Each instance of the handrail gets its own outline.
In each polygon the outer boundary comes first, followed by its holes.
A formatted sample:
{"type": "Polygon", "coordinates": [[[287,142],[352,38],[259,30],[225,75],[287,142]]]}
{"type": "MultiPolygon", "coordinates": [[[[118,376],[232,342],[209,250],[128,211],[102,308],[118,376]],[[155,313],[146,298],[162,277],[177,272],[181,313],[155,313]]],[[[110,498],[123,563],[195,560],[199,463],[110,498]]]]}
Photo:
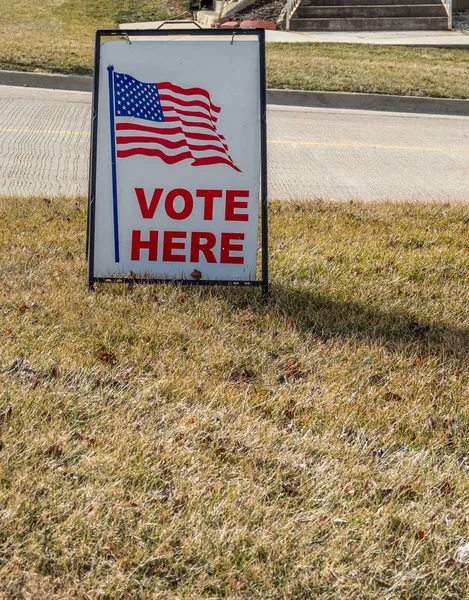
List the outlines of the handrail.
{"type": "Polygon", "coordinates": [[[302,0],[287,0],[286,24],[286,30],[289,31],[290,29],[290,19],[293,15],[301,1],[302,0]]]}
{"type": "Polygon", "coordinates": [[[453,24],[453,15],[452,0],[443,0],[446,10],[448,14],[448,26],[451,31],[453,24]]]}

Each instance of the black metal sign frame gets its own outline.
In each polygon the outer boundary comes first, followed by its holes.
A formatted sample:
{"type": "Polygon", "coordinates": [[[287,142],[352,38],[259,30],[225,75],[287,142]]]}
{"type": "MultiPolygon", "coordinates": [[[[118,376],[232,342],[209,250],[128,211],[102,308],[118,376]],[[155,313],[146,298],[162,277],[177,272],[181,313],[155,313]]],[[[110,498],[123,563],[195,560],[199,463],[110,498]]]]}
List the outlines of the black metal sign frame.
{"type": "Polygon", "coordinates": [[[88,282],[90,290],[94,289],[95,284],[100,282],[139,283],[174,283],[197,286],[216,286],[261,287],[264,294],[268,292],[268,234],[267,221],[268,217],[267,202],[267,158],[266,113],[265,34],[264,29],[236,29],[232,30],[216,29],[159,29],[155,30],[100,30],[96,32],[91,132],[90,179],[89,187],[88,206],[87,246],[88,266],[88,282]],[[94,277],[95,238],[96,188],[97,157],[98,107],[100,63],[100,50],[102,39],[111,37],[126,38],[130,42],[130,37],[165,37],[179,35],[195,37],[213,36],[230,38],[234,40],[241,36],[257,36],[259,44],[260,100],[261,152],[261,184],[260,188],[261,220],[261,280],[192,280],[184,279],[136,277],[94,277]]]}

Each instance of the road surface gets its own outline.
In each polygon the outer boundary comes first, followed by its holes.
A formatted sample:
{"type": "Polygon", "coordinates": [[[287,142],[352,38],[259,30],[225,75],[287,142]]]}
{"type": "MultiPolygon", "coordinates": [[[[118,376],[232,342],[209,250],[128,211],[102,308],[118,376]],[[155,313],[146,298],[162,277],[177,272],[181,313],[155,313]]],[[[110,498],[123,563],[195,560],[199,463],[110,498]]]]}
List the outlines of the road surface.
{"type": "MultiPolygon", "coordinates": [[[[333,200],[466,202],[469,197],[469,188],[466,175],[469,161],[469,117],[462,117],[325,109],[306,109],[271,106],[268,111],[268,142],[269,198],[282,200],[315,199],[333,200]]],[[[26,196],[74,195],[87,193],[91,94],[87,93],[0,86],[0,194],[26,196]]]]}

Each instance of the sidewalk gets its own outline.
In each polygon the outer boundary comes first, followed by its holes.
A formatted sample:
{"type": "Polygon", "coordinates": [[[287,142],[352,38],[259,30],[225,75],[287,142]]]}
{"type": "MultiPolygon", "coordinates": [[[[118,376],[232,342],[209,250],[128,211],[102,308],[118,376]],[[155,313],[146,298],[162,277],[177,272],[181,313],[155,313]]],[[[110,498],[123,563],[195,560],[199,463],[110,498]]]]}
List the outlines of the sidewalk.
{"type": "Polygon", "coordinates": [[[469,36],[457,31],[390,31],[368,32],[294,32],[272,31],[266,30],[266,42],[311,42],[334,43],[355,43],[385,45],[395,45],[441,47],[458,47],[469,48],[469,36]]]}
{"type": "MultiPolygon", "coordinates": [[[[396,45],[438,47],[469,48],[469,36],[457,31],[391,31],[369,32],[290,32],[266,30],[266,42],[281,42],[294,43],[301,42],[344,43],[355,43],[385,45],[396,45]]],[[[157,22],[125,23],[120,25],[120,29],[126,30],[137,29],[154,29],[159,27],[163,24],[162,20],[157,22]]],[[[165,28],[174,29],[179,27],[188,28],[187,21],[182,22],[174,21],[167,24],[165,28]]],[[[196,23],[194,20],[194,27],[197,27],[196,23]]]]}

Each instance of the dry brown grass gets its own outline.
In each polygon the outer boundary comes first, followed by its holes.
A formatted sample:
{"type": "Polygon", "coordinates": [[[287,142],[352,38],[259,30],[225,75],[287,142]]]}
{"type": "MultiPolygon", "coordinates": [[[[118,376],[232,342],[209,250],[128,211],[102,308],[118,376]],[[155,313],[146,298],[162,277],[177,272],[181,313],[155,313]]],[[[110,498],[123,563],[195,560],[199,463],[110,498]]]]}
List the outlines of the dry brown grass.
{"type": "Polygon", "coordinates": [[[465,206],[328,204],[271,204],[272,294],[267,302],[254,290],[105,285],[87,294],[84,249],[86,216],[84,199],[4,199],[0,199],[0,390],[0,589],[8,599],[224,598],[295,599],[323,598],[460,599],[468,597],[468,566],[454,560],[455,550],[468,539],[469,462],[468,337],[469,212],[465,206]]]}

